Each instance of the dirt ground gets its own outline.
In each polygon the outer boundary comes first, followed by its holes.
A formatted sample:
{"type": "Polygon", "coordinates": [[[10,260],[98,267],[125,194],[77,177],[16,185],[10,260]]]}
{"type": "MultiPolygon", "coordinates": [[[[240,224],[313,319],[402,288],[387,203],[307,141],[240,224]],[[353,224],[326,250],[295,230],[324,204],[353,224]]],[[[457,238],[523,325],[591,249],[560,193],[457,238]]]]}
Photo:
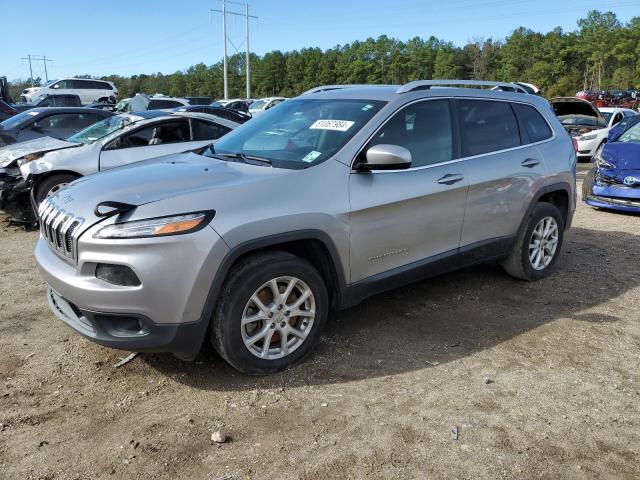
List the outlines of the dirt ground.
{"type": "Polygon", "coordinates": [[[450,274],[372,298],[359,306],[336,314],[314,356],[286,373],[256,379],[238,373],[209,351],[194,363],[181,362],[168,355],[141,355],[119,370],[112,365],[127,354],[94,345],[65,326],[50,313],[44,300],[44,285],[34,266],[32,248],[38,234],[4,226],[0,234],[0,479],[291,479],[562,478],[640,478],[640,273],[639,269],[640,217],[593,210],[580,203],[555,275],[536,284],[512,280],[497,267],[485,266],[450,274]],[[212,446],[211,433],[221,429],[230,437],[226,444],[212,446]]]}

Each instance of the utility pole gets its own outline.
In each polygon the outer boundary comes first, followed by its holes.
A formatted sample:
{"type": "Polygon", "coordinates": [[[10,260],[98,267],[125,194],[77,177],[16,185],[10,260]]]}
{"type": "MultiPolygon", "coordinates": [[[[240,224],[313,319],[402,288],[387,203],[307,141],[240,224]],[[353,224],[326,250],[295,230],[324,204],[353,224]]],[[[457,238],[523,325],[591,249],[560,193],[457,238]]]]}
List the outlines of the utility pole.
{"type": "Polygon", "coordinates": [[[40,55],[28,54],[27,57],[22,57],[22,60],[29,60],[30,76],[30,82],[32,87],[34,86],[33,77],[32,61],[42,61],[44,65],[45,79],[48,83],[48,77],[47,62],[53,62],[44,55],[40,55]]]}
{"type": "Polygon", "coordinates": [[[226,21],[226,1],[222,0],[222,9],[223,31],[223,52],[224,57],[223,64],[223,72],[224,96],[224,100],[228,100],[228,75],[227,52],[227,44],[226,21]]]}
{"type": "MultiPolygon", "coordinates": [[[[249,18],[258,19],[258,17],[249,14],[249,3],[240,3],[229,0],[221,0],[222,6],[222,10],[214,9],[210,10],[222,14],[223,28],[223,56],[224,54],[223,64],[224,99],[228,100],[228,75],[227,52],[227,41],[230,41],[227,34],[226,25],[226,14],[245,17],[245,34],[246,56],[246,95],[248,99],[250,96],[250,47],[249,18]],[[245,6],[245,13],[240,13],[226,10],[226,3],[231,3],[237,5],[241,5],[245,6]]],[[[238,49],[236,49],[236,53],[238,53],[238,49]]]]}

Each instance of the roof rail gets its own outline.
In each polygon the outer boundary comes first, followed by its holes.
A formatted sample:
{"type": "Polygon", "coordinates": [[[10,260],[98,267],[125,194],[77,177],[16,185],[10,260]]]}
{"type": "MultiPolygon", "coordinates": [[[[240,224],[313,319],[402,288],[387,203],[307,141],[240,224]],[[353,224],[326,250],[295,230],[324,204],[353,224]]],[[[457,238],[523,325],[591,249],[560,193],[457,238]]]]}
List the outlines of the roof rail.
{"type": "Polygon", "coordinates": [[[369,84],[337,84],[335,85],[324,85],[315,87],[308,90],[300,94],[300,96],[326,91],[342,89],[348,88],[367,87],[388,87],[391,85],[369,84]]]}
{"type": "Polygon", "coordinates": [[[481,87],[479,86],[495,87],[499,90],[506,88],[510,91],[514,91],[520,93],[528,93],[526,89],[516,83],[500,82],[473,80],[417,80],[405,84],[397,89],[396,93],[400,94],[420,90],[428,90],[432,87],[443,86],[462,86],[481,87]]]}

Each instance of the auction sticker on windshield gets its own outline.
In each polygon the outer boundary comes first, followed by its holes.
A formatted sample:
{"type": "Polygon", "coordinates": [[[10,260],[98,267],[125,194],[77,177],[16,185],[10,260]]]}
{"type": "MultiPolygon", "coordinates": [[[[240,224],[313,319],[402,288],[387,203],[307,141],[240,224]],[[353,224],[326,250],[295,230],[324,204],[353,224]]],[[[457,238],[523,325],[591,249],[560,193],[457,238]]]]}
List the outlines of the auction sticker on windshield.
{"type": "Polygon", "coordinates": [[[355,122],[351,121],[343,120],[318,120],[309,127],[311,129],[316,129],[336,131],[345,132],[349,130],[353,126],[355,122]]]}

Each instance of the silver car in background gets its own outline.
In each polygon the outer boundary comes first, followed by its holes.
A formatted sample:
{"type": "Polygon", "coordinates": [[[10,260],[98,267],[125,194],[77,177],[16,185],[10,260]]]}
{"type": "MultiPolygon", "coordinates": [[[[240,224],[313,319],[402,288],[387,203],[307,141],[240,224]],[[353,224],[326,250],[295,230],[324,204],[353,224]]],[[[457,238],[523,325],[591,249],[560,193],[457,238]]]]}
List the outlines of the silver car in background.
{"type": "Polygon", "coordinates": [[[19,166],[23,178],[32,185],[34,198],[37,204],[64,186],[80,177],[117,167],[165,155],[182,152],[207,146],[238,126],[238,123],[212,115],[188,112],[147,111],[131,114],[119,114],[94,124],[63,141],[49,138],[18,144],[15,149],[5,148],[0,153],[0,165],[6,168],[15,164],[19,166]]]}
{"type": "Polygon", "coordinates": [[[171,352],[184,359],[193,359],[205,341],[210,341],[223,358],[240,371],[259,375],[278,371],[304,358],[318,341],[330,309],[350,307],[371,295],[449,270],[484,262],[500,262],[509,274],[523,280],[539,280],[553,273],[576,203],[575,178],[576,156],[570,139],[545,99],[534,95],[484,89],[504,84],[464,81],[469,88],[452,88],[457,81],[419,81],[400,86],[325,87],[287,101],[245,124],[200,153],[180,153],[82,179],[56,193],[40,205],[41,238],[34,249],[38,266],[48,286],[47,297],[52,312],[76,331],[102,345],[129,350],[171,352]]]}

